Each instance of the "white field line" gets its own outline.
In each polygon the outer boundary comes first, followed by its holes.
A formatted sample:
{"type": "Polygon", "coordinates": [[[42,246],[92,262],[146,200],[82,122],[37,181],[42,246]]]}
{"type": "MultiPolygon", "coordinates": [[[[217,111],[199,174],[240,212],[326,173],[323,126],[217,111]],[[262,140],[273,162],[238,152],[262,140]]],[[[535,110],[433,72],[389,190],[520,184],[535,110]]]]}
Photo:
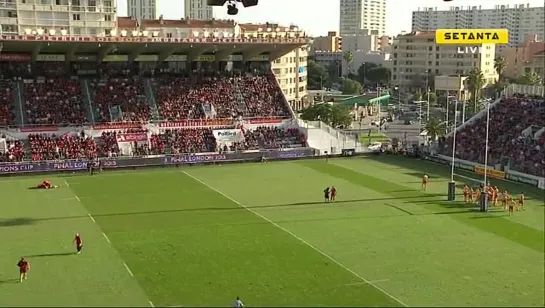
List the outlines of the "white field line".
{"type": "Polygon", "coordinates": [[[150,305],[150,307],[155,307],[152,301],[148,301],[148,302],[150,305]]]}
{"type": "Polygon", "coordinates": [[[92,221],[93,223],[97,223],[96,222],[94,218],[91,214],[88,214],[88,216],[92,221]]]}
{"type": "Polygon", "coordinates": [[[372,280],[368,282],[370,283],[364,282],[358,282],[346,284],[345,286],[354,286],[358,285],[373,284],[377,283],[390,281],[390,279],[382,279],[378,280],[372,280]]]}
{"type": "Polygon", "coordinates": [[[134,275],[128,266],[124,261],[123,264],[130,275],[130,276],[134,277],[134,275]]]}
{"type": "Polygon", "coordinates": [[[244,208],[250,212],[268,222],[274,226],[285,232],[330,260],[346,270],[352,274],[363,282],[368,284],[372,286],[389,297],[403,306],[408,307],[409,306],[394,296],[365,278],[360,275],[326,253],[290,231],[264,216],[234,199],[217,189],[209,185],[205,182],[199,179],[183,170],[182,171],[184,174],[221,195],[238,205],[244,208]]]}
{"type": "Polygon", "coordinates": [[[103,236],[110,245],[111,243],[111,242],[107,235],[103,232],[102,233],[103,236]]]}
{"type": "Polygon", "coordinates": [[[67,187],[70,187],[69,183],[65,180],[64,182],[67,187]]]}

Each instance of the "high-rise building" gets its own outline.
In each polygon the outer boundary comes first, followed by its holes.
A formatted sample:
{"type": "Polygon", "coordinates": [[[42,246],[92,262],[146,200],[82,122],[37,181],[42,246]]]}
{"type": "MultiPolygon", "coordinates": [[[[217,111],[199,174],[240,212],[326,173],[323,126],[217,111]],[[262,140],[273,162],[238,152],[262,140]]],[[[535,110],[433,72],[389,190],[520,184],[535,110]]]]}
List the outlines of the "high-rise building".
{"type": "Polygon", "coordinates": [[[386,0],[340,0],[340,36],[351,35],[355,35],[361,30],[376,31],[376,35],[383,35],[386,31],[386,0]]]}
{"type": "Polygon", "coordinates": [[[100,36],[109,35],[110,31],[116,27],[116,2],[112,0],[29,0],[22,1],[7,0],[0,0],[0,34],[17,34],[22,35],[26,34],[51,35],[90,36],[100,36]]]}
{"type": "Polygon", "coordinates": [[[516,46],[524,42],[525,38],[529,35],[537,35],[538,40],[543,40],[545,35],[545,12],[544,7],[531,7],[528,5],[515,5],[513,8],[508,5],[497,5],[490,9],[484,9],[480,6],[462,7],[452,7],[448,10],[439,11],[435,8],[422,8],[412,13],[412,31],[433,31],[439,29],[462,29],[471,28],[476,29],[501,28],[509,30],[509,46],[516,46]]]}
{"type": "Polygon", "coordinates": [[[437,76],[466,76],[474,69],[478,69],[482,72],[485,82],[485,86],[493,83],[499,78],[494,67],[495,49],[495,44],[483,44],[479,46],[467,47],[468,49],[454,45],[437,45],[435,42],[435,31],[429,32],[414,32],[398,36],[394,39],[393,48],[392,83],[396,84],[404,88],[425,88],[425,84],[427,79],[437,76]]]}
{"type": "Polygon", "coordinates": [[[138,20],[149,19],[157,19],[157,0],[127,0],[127,12],[130,17],[134,17],[138,20]]]}
{"type": "Polygon", "coordinates": [[[213,7],[207,5],[207,0],[184,0],[184,15],[186,18],[200,20],[209,20],[213,18],[213,7]]]}

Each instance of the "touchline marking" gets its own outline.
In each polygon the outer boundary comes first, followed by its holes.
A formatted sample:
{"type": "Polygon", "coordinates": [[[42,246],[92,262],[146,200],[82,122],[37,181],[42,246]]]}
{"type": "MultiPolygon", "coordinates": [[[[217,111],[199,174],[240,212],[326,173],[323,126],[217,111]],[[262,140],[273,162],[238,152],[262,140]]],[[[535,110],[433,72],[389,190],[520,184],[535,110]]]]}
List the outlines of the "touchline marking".
{"type": "Polygon", "coordinates": [[[64,181],[65,185],[68,187],[70,187],[69,183],[65,180],[64,181]]]}
{"type": "Polygon", "coordinates": [[[390,281],[390,279],[382,279],[378,280],[372,280],[368,282],[358,282],[346,284],[345,286],[354,286],[359,285],[372,284],[377,283],[390,281]]]}
{"type": "Polygon", "coordinates": [[[96,222],[94,218],[91,214],[88,214],[88,216],[92,221],[93,223],[97,223],[96,222]]]}
{"type": "Polygon", "coordinates": [[[105,238],[107,242],[111,244],[110,240],[107,235],[103,232],[102,233],[103,237],[105,238]]]}
{"type": "Polygon", "coordinates": [[[184,174],[205,186],[216,192],[247,210],[257,216],[272,224],[272,225],[289,234],[293,237],[322,255],[352,274],[359,279],[368,284],[372,286],[383,293],[403,306],[407,307],[409,306],[386,291],[374,284],[373,282],[366,279],[332,257],[318,248],[314,246],[305,240],[301,238],[292,232],[281,226],[250,208],[246,206],[215,188],[209,185],[205,182],[190,174],[183,170],[182,171],[184,174]]]}
{"type": "Polygon", "coordinates": [[[81,201],[77,195],[75,195],[75,199],[79,202],[81,202],[81,201]]]}
{"type": "Polygon", "coordinates": [[[130,276],[134,277],[134,275],[128,266],[124,261],[123,263],[126,269],[130,275],[130,276]]]}
{"type": "Polygon", "coordinates": [[[151,307],[155,307],[152,301],[148,301],[151,307]]]}

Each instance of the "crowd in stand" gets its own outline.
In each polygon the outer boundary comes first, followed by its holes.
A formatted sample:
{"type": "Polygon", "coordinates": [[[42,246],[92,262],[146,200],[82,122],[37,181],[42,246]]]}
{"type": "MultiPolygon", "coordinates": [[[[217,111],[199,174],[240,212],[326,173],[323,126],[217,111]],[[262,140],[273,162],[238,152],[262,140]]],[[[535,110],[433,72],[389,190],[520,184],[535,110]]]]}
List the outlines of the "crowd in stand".
{"type": "Polygon", "coordinates": [[[24,157],[25,159],[24,145],[23,141],[17,140],[6,140],[6,151],[3,153],[0,152],[0,162],[18,162],[23,161],[24,157]]]}
{"type": "Polygon", "coordinates": [[[143,81],[139,78],[136,77],[132,78],[118,78],[101,81],[96,80],[89,84],[94,93],[94,101],[96,108],[94,114],[96,122],[110,122],[123,121],[142,122],[149,121],[151,116],[150,107],[149,103],[145,95],[143,81]],[[117,105],[120,110],[115,109],[117,105]]]}
{"type": "Polygon", "coordinates": [[[86,113],[82,99],[81,90],[78,81],[70,79],[55,79],[53,80],[45,80],[41,82],[26,83],[24,96],[25,102],[26,119],[28,124],[36,124],[53,125],[66,123],[67,124],[80,124],[86,121],[86,113]]]}
{"type": "Polygon", "coordinates": [[[28,136],[30,148],[31,156],[32,161],[46,160],[67,159],[83,159],[96,156],[97,154],[97,146],[93,138],[80,134],[65,134],[61,135],[41,134],[32,134],[28,136]]]}
{"type": "Polygon", "coordinates": [[[252,130],[244,130],[244,140],[232,143],[228,146],[223,144],[222,150],[225,151],[258,150],[297,147],[302,147],[306,146],[306,137],[296,128],[292,128],[268,127],[262,126],[252,130]]]}
{"type": "MultiPolygon", "coordinates": [[[[488,165],[492,166],[501,163],[503,158],[510,158],[512,169],[539,176],[545,176],[545,134],[536,139],[532,134],[524,135],[523,131],[532,126],[538,129],[545,127],[545,99],[541,97],[526,97],[521,96],[513,98],[506,98],[490,109],[488,165]]],[[[457,132],[456,141],[456,158],[476,162],[483,164],[485,156],[486,116],[484,116],[457,132]]],[[[448,155],[452,154],[452,136],[441,145],[440,150],[443,154],[448,155]]]]}
{"type": "Polygon", "coordinates": [[[168,154],[197,153],[215,152],[217,148],[216,140],[210,128],[189,128],[187,129],[181,129],[167,130],[160,134],[152,134],[150,142],[152,154],[168,154]]]}
{"type": "Polygon", "coordinates": [[[246,76],[237,79],[238,85],[243,96],[248,112],[248,116],[255,117],[263,117],[278,116],[282,117],[289,116],[289,111],[280,88],[277,86],[276,81],[267,75],[256,75],[254,76],[246,76]]]}
{"type": "Polygon", "coordinates": [[[0,80],[0,126],[6,126],[12,124],[14,119],[13,109],[13,105],[15,97],[14,98],[14,93],[11,82],[4,80],[0,80]]]}

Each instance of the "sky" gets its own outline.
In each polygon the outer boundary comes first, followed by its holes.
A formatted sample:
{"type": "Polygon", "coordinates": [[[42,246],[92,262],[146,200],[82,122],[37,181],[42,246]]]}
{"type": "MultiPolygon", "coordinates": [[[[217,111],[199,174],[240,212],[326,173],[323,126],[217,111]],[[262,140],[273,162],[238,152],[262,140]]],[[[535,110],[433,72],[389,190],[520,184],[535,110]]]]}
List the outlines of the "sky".
{"type": "MultiPolygon", "coordinates": [[[[316,36],[326,35],[328,31],[338,31],[339,25],[339,6],[340,0],[259,0],[258,6],[244,9],[239,3],[239,14],[234,17],[235,21],[243,23],[261,23],[270,22],[285,25],[294,24],[311,35],[316,36]]],[[[436,7],[440,9],[447,9],[451,6],[476,6],[480,5],[484,8],[492,8],[496,5],[530,4],[530,6],[543,6],[543,0],[522,0],[518,1],[502,0],[457,0],[447,3],[442,0],[387,0],[387,27],[386,31],[388,35],[395,35],[403,31],[409,32],[411,27],[411,12],[423,7],[436,7]]],[[[178,19],[183,17],[183,0],[158,0],[158,15],[163,15],[165,19],[178,19]]],[[[234,18],[226,13],[226,7],[214,7],[214,17],[220,19],[234,18]]],[[[127,16],[127,0],[118,0],[118,16],[127,16]]]]}

